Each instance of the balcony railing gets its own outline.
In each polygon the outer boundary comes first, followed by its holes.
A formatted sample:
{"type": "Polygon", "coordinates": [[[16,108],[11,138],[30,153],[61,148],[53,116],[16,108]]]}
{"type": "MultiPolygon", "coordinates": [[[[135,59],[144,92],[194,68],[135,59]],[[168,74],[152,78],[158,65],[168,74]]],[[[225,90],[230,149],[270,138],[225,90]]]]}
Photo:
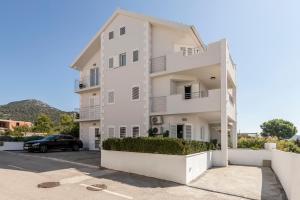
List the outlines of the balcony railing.
{"type": "Polygon", "coordinates": [[[81,79],[77,80],[75,80],[75,92],[79,92],[79,91],[87,89],[92,88],[99,86],[100,83],[99,76],[97,77],[91,78],[93,77],[87,76],[85,77],[81,77],[81,79]]]}
{"type": "Polygon", "coordinates": [[[83,107],[75,109],[76,114],[75,115],[75,120],[80,120],[78,121],[85,120],[100,120],[100,105],[96,105],[98,106],[83,107]]]}
{"type": "Polygon", "coordinates": [[[185,93],[184,92],[183,97],[185,100],[197,98],[201,98],[208,97],[208,92],[206,91],[197,91],[199,92],[185,93]]]}
{"type": "Polygon", "coordinates": [[[151,61],[151,68],[150,73],[160,72],[162,71],[166,71],[166,56],[162,56],[160,57],[152,58],[151,61]]]}

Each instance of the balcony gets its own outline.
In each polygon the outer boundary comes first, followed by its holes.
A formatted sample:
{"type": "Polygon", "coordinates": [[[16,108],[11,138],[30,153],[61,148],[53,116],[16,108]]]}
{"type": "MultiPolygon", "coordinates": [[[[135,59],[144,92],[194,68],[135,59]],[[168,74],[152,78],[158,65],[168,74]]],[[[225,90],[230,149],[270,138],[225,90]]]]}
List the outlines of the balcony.
{"type": "Polygon", "coordinates": [[[152,76],[159,75],[166,73],[172,73],[187,70],[208,66],[215,65],[220,63],[220,56],[221,52],[220,43],[217,42],[209,45],[206,51],[201,51],[197,48],[188,48],[187,50],[178,52],[172,52],[160,57],[156,57],[151,59],[151,68],[150,72],[152,76]]]}
{"type": "Polygon", "coordinates": [[[173,114],[188,113],[209,112],[220,111],[220,89],[215,89],[213,90],[208,90],[208,92],[200,91],[202,92],[197,92],[181,94],[176,94],[168,96],[152,97],[151,102],[151,112],[153,115],[158,114],[173,114]]]}
{"type": "Polygon", "coordinates": [[[75,115],[75,121],[87,121],[100,120],[100,105],[96,105],[98,106],[83,107],[75,109],[76,114],[75,115]]]}
{"type": "Polygon", "coordinates": [[[76,93],[79,93],[84,91],[91,90],[99,89],[100,87],[100,85],[99,76],[95,77],[87,76],[83,77],[80,78],[82,79],[76,80],[75,81],[75,87],[74,89],[76,93]]]}

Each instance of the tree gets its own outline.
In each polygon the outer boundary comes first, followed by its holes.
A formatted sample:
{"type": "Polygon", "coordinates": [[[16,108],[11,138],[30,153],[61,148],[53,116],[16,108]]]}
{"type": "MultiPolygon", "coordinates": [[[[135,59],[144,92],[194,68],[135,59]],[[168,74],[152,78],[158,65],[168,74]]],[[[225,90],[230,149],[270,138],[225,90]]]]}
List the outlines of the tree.
{"type": "Polygon", "coordinates": [[[48,116],[44,114],[40,114],[37,118],[36,122],[35,122],[33,130],[36,132],[47,133],[49,133],[51,130],[53,126],[53,122],[52,121],[48,116]]]}
{"type": "Polygon", "coordinates": [[[281,119],[274,119],[263,123],[260,127],[261,127],[262,131],[261,135],[265,137],[270,136],[275,136],[281,139],[288,139],[295,135],[297,133],[297,129],[294,125],[294,124],[288,121],[281,119]]]}
{"type": "Polygon", "coordinates": [[[76,121],[75,123],[72,115],[65,114],[61,114],[63,115],[60,115],[60,122],[59,129],[61,133],[66,134],[72,135],[76,137],[80,136],[79,135],[79,125],[76,121]]]}

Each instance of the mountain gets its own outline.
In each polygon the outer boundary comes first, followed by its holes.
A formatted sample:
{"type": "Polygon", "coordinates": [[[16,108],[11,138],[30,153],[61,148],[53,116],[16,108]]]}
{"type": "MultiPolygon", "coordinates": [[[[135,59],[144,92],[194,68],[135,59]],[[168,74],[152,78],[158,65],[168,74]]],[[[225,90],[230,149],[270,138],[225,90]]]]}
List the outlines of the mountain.
{"type": "Polygon", "coordinates": [[[30,100],[23,100],[19,101],[11,102],[5,105],[0,105],[0,119],[8,119],[24,121],[34,122],[39,114],[45,114],[50,117],[53,121],[55,123],[59,122],[59,118],[61,114],[72,114],[72,112],[66,112],[50,106],[47,104],[41,101],[33,99],[28,99],[30,100]]]}

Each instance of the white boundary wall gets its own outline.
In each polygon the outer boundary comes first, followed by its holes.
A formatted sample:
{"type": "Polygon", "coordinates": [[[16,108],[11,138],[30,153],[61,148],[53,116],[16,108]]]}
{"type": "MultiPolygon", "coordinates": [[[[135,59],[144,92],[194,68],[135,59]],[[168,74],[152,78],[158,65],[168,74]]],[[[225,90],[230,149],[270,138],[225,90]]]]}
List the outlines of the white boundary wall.
{"type": "Polygon", "coordinates": [[[271,160],[272,158],[272,151],[268,150],[261,150],[243,149],[228,149],[228,155],[229,163],[235,165],[257,166],[263,166],[263,160],[271,160]]]}
{"type": "Polygon", "coordinates": [[[300,198],[300,154],[285,152],[277,150],[273,150],[272,153],[272,168],[276,174],[280,181],[284,189],[289,200],[299,200],[300,198]]]}
{"type": "Polygon", "coordinates": [[[23,146],[24,142],[3,142],[3,146],[0,146],[0,151],[11,150],[23,150],[23,146]]]}
{"type": "Polygon", "coordinates": [[[171,181],[183,184],[186,184],[195,179],[212,166],[212,151],[204,152],[188,155],[175,155],[157,154],[143,153],[129,152],[115,151],[101,150],[101,166],[111,169],[128,172],[171,181]]]}

